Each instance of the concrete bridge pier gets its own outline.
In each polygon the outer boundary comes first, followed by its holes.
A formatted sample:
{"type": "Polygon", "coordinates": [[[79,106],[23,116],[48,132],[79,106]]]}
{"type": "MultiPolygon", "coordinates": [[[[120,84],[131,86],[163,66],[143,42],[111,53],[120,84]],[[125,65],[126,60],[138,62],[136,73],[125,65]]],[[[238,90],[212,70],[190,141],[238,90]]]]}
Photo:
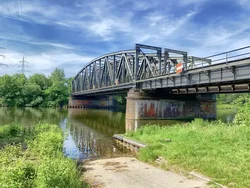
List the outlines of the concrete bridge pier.
{"type": "Polygon", "coordinates": [[[132,88],[127,94],[126,115],[126,130],[135,130],[144,124],[145,124],[145,120],[151,120],[184,119],[202,118],[205,119],[216,119],[216,99],[214,94],[200,94],[178,95],[172,95],[166,92],[162,91],[156,91],[148,93],[143,91],[132,88]]]}

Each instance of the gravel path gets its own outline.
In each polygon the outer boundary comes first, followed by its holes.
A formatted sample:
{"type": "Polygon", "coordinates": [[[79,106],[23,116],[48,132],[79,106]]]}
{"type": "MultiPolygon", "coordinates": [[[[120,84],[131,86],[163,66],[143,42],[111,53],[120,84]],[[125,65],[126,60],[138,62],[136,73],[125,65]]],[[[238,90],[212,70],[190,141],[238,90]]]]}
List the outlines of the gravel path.
{"type": "Polygon", "coordinates": [[[162,170],[150,165],[141,162],[134,158],[128,157],[119,157],[121,158],[105,159],[97,160],[88,162],[84,164],[84,168],[87,172],[84,172],[84,178],[92,187],[97,188],[147,188],[203,188],[208,187],[205,181],[198,180],[194,179],[190,179],[182,175],[176,174],[172,172],[162,170]]]}

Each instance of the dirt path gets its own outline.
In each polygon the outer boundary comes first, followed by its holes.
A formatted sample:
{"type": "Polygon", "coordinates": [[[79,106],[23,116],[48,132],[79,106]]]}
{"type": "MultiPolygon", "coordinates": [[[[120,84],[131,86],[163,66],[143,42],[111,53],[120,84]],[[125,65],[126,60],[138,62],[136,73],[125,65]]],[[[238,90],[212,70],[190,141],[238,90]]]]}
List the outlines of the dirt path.
{"type": "Polygon", "coordinates": [[[187,177],[167,171],[162,170],[147,164],[141,162],[134,158],[128,157],[120,157],[122,158],[107,159],[97,160],[88,162],[83,165],[86,171],[84,174],[85,181],[86,181],[93,187],[97,188],[101,187],[110,188],[169,188],[200,188],[209,187],[205,184],[208,182],[199,181],[194,179],[188,179],[187,177]]]}

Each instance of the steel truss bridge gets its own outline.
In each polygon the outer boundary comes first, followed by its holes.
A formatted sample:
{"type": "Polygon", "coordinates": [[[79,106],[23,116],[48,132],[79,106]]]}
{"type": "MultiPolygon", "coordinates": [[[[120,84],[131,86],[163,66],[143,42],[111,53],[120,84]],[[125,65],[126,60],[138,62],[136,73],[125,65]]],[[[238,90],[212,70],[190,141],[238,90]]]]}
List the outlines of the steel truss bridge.
{"type": "Polygon", "coordinates": [[[136,88],[144,90],[166,89],[173,94],[209,93],[250,91],[250,46],[245,47],[210,56],[204,58],[189,56],[187,52],[182,51],[139,44],[136,44],[134,50],[127,50],[106,54],[93,60],[84,66],[73,79],[72,84],[72,96],[87,95],[99,95],[126,91],[132,88],[136,88]],[[180,63],[183,65],[183,71],[179,74],[176,73],[176,65],[180,63]]]}

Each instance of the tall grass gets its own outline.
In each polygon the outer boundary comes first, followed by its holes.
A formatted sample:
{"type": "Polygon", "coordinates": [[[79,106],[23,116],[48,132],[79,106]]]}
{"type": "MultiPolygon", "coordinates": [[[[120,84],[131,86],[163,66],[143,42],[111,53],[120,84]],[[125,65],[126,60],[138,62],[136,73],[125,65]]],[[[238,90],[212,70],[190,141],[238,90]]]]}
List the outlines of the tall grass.
{"type": "Polygon", "coordinates": [[[143,127],[137,131],[128,133],[126,136],[139,140],[148,144],[147,148],[140,150],[138,157],[143,161],[153,163],[158,156],[165,158],[168,162],[166,168],[180,169],[190,171],[194,170],[210,177],[214,180],[229,187],[249,187],[250,183],[250,126],[230,126],[219,121],[209,122],[198,119],[190,123],[183,125],[178,125],[166,127],[161,127],[156,125],[143,127]],[[166,138],[171,139],[171,142],[166,142],[166,138]]]}
{"type": "MultiPolygon", "coordinates": [[[[43,188],[48,187],[55,187],[66,188],[70,187],[74,188],[83,187],[82,183],[80,180],[80,174],[77,168],[76,162],[70,159],[66,158],[63,154],[62,145],[63,147],[63,132],[58,126],[54,125],[42,124],[38,124],[34,129],[32,133],[34,137],[28,137],[27,141],[28,149],[24,151],[21,145],[10,146],[5,146],[0,152],[0,188],[33,187],[39,187],[43,188]]],[[[4,130],[8,130],[8,126],[5,126],[4,130]]],[[[4,134],[9,135],[5,132],[4,134]]]]}

